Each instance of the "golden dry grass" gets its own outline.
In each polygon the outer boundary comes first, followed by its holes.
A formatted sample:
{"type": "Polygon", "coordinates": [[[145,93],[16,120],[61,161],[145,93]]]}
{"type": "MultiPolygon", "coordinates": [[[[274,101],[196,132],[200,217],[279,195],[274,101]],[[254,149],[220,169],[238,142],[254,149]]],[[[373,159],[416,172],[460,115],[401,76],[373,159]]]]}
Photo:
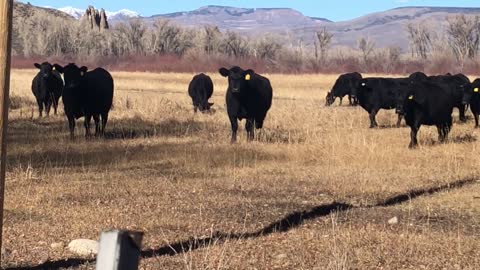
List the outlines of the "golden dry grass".
{"type": "MultiPolygon", "coordinates": [[[[336,78],[332,75],[268,75],[274,87],[274,101],[258,141],[247,144],[243,128],[237,145],[229,145],[230,129],[224,103],[226,80],[215,73],[214,114],[194,114],[186,87],[193,74],[114,73],[116,88],[114,104],[105,140],[85,141],[82,121],[78,121],[76,142],[69,141],[66,121],[60,109],[60,116],[38,119],[30,86],[34,70],[13,70],[11,95],[18,103],[10,113],[9,143],[3,261],[6,266],[30,265],[76,257],[65,250],[53,250],[49,244],[81,238],[97,239],[101,230],[115,228],[139,229],[145,231],[144,248],[159,251],[150,253],[142,261],[142,269],[373,269],[480,269],[480,190],[479,183],[480,163],[478,131],[473,129],[473,123],[455,124],[448,144],[436,144],[436,127],[422,127],[419,138],[421,148],[408,151],[409,128],[393,128],[397,118],[392,111],[383,111],[378,115],[379,129],[368,129],[368,116],[362,109],[343,106],[324,107],[324,97],[336,78]],[[381,203],[398,195],[445,185],[443,190],[385,206],[381,203]],[[327,208],[335,202],[345,203],[345,210],[332,214],[327,208]],[[166,255],[180,242],[188,252],[166,255]],[[400,224],[390,226],[386,221],[396,215],[400,224]],[[261,230],[278,221],[283,223],[272,230],[261,230]],[[472,180],[464,187],[455,187],[454,182],[472,180]]],[[[88,270],[94,266],[86,264],[77,267],[88,270]]]]}

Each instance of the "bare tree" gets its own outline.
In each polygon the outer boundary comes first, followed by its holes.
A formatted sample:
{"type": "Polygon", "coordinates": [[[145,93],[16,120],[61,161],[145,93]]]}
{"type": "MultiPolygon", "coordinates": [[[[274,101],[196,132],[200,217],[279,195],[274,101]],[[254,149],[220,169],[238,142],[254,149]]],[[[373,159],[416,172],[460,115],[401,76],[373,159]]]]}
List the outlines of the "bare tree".
{"type": "Polygon", "coordinates": [[[278,54],[282,47],[280,43],[272,37],[264,37],[255,43],[254,46],[255,56],[262,59],[272,62],[276,59],[278,54]]]}
{"type": "Polygon", "coordinates": [[[371,40],[369,38],[365,39],[366,38],[362,38],[358,40],[358,48],[361,50],[363,59],[365,65],[368,65],[369,59],[375,48],[375,43],[371,40]]]}
{"type": "Polygon", "coordinates": [[[224,53],[230,56],[239,57],[245,57],[249,55],[250,50],[248,41],[245,38],[234,32],[228,31],[225,36],[222,43],[221,47],[223,52],[224,53]]]}
{"type": "Polygon", "coordinates": [[[468,18],[464,15],[460,15],[453,18],[448,19],[447,33],[449,44],[458,61],[463,65],[464,61],[468,58],[472,59],[476,57],[478,53],[480,42],[480,17],[476,16],[473,18],[468,18]]]}
{"type": "Polygon", "coordinates": [[[330,44],[332,40],[333,34],[332,34],[324,27],[321,31],[317,32],[316,33],[316,38],[314,42],[315,52],[315,59],[318,63],[319,59],[322,63],[324,63],[326,58],[328,49],[330,44]]]}
{"type": "Polygon", "coordinates": [[[415,55],[425,60],[427,59],[427,54],[432,45],[432,33],[425,24],[414,24],[410,23],[407,27],[408,37],[409,38],[411,51],[413,56],[415,55]]]}
{"type": "Polygon", "coordinates": [[[217,26],[205,26],[204,28],[205,32],[204,45],[204,52],[207,54],[212,54],[218,51],[218,49],[220,42],[222,34],[217,26]]]}

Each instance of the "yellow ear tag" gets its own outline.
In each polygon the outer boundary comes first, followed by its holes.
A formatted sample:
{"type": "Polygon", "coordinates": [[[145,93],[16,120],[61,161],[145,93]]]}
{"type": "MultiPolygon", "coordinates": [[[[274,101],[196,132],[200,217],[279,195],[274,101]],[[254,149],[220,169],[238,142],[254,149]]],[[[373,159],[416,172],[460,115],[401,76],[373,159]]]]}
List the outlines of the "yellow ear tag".
{"type": "Polygon", "coordinates": [[[82,75],[80,76],[82,76],[86,75],[85,74],[82,70],[80,74],[82,75]]]}
{"type": "Polygon", "coordinates": [[[249,74],[248,73],[245,77],[245,80],[249,81],[251,79],[251,75],[249,74]]]}
{"type": "Polygon", "coordinates": [[[57,69],[54,67],[51,69],[54,71],[57,69]]]}
{"type": "Polygon", "coordinates": [[[474,88],[474,92],[478,92],[477,93],[479,92],[479,88],[474,88]]]}
{"type": "Polygon", "coordinates": [[[408,98],[409,100],[413,100],[414,96],[412,95],[411,94],[408,98]]]}

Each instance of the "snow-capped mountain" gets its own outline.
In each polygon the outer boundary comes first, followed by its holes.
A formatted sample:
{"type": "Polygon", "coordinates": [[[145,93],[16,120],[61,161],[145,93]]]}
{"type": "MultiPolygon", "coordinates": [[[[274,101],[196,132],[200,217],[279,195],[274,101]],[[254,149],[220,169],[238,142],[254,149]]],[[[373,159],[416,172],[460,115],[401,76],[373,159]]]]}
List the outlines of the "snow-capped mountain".
{"type": "Polygon", "coordinates": [[[123,9],[115,12],[106,11],[107,18],[110,20],[123,20],[133,18],[138,18],[142,16],[137,12],[126,9],[123,9]]]}
{"type": "Polygon", "coordinates": [[[66,7],[60,8],[58,10],[68,14],[75,18],[76,19],[80,19],[83,15],[85,13],[85,9],[80,9],[69,6],[70,7],[66,7]]]}
{"type": "MultiPolygon", "coordinates": [[[[137,12],[126,9],[124,9],[114,12],[110,11],[106,11],[106,15],[107,15],[109,21],[117,21],[126,20],[132,18],[139,18],[141,15],[137,12]]],[[[83,9],[75,8],[70,6],[68,7],[58,8],[58,10],[68,14],[77,19],[80,19],[85,13],[85,9],[83,9]]]]}

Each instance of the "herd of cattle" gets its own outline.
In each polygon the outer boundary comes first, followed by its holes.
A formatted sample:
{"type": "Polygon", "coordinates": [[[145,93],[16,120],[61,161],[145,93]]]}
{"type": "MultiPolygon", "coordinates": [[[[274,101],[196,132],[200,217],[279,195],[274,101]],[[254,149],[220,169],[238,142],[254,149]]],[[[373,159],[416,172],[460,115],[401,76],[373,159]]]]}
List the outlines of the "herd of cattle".
{"type": "MultiPolygon", "coordinates": [[[[440,142],[445,141],[452,126],[452,108],[459,108],[461,122],[466,122],[465,112],[469,105],[475,119],[475,127],[479,128],[480,100],[480,78],[471,83],[464,74],[435,76],[428,76],[420,72],[413,73],[407,78],[363,78],[361,74],[355,72],[341,75],[326,96],[326,105],[330,107],[338,97],[341,105],[343,97],[348,95],[350,105],[359,105],[369,113],[371,129],[378,126],[375,117],[380,109],[395,109],[398,116],[397,127],[404,116],[407,125],[411,128],[411,140],[409,148],[417,147],[417,134],[421,125],[435,125],[438,130],[440,142]]],[[[95,123],[95,135],[100,136],[104,134],[109,112],[112,106],[114,87],[113,79],[109,72],[101,68],[90,71],[85,67],[79,67],[73,63],[63,66],[46,63],[34,64],[39,70],[32,83],[32,91],[38,102],[40,118],[44,109],[48,116],[52,104],[56,115],[59,100],[62,96],[65,112],[69,125],[71,138],[74,138],[75,119],[85,117],[86,138],[90,136],[90,123],[92,116],[95,123]]],[[[254,140],[255,129],[261,129],[265,118],[272,102],[272,89],[269,79],[249,70],[236,66],[229,69],[220,68],[218,72],[229,80],[226,95],[227,112],[231,125],[231,143],[236,142],[238,126],[238,120],[246,119],[247,140],[254,140]]],[[[214,86],[210,77],[202,73],[194,76],[188,87],[188,93],[192,99],[194,111],[208,112],[213,104],[208,101],[212,95],[214,86]]]]}
{"type": "Polygon", "coordinates": [[[459,108],[460,121],[466,122],[465,112],[469,105],[474,116],[476,128],[479,128],[480,100],[480,79],[476,79],[472,84],[464,74],[451,75],[429,76],[417,71],[406,78],[364,78],[358,73],[350,73],[341,75],[337,80],[331,91],[327,94],[326,101],[327,106],[331,105],[337,97],[342,101],[343,96],[348,95],[351,105],[358,104],[369,113],[371,129],[378,126],[375,117],[380,109],[395,109],[398,116],[397,128],[403,116],[407,124],[411,129],[411,141],[408,147],[413,148],[417,146],[417,134],[421,125],[433,125],[437,127],[440,143],[445,141],[452,126],[452,114],[453,108],[459,108]]]}

